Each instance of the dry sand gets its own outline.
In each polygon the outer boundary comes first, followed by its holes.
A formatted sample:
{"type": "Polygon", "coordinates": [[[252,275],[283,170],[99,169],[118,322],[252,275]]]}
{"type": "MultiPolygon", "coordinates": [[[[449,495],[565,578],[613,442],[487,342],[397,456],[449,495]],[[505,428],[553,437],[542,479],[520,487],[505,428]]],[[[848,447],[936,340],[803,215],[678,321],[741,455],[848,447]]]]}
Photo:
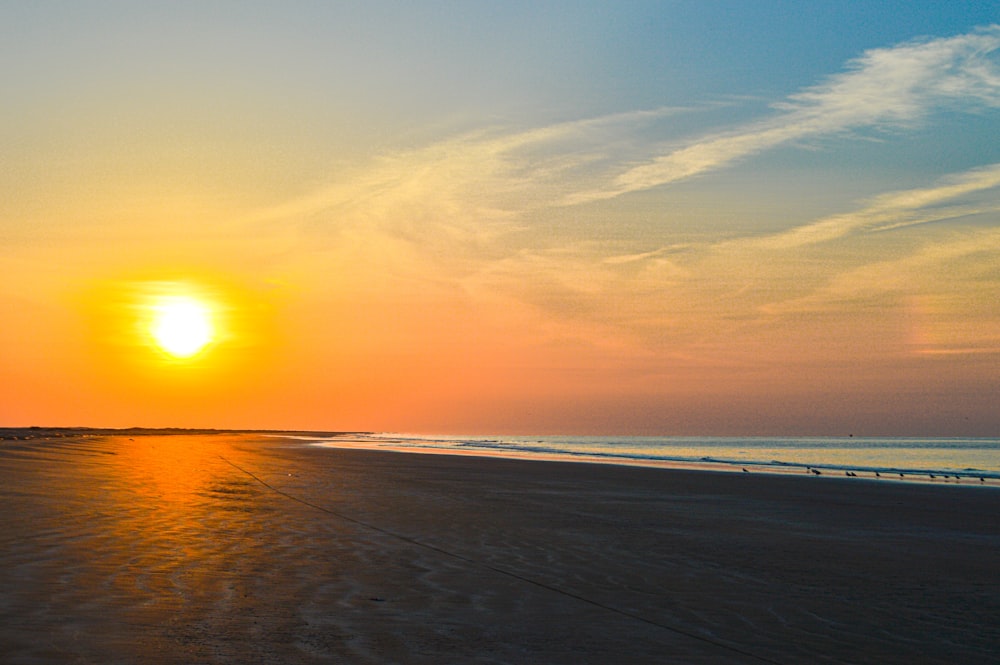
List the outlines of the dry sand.
{"type": "Polygon", "coordinates": [[[315,448],[260,435],[44,437],[0,444],[0,663],[986,663],[1000,660],[1000,493],[995,488],[891,484],[847,479],[750,475],[315,448]]]}

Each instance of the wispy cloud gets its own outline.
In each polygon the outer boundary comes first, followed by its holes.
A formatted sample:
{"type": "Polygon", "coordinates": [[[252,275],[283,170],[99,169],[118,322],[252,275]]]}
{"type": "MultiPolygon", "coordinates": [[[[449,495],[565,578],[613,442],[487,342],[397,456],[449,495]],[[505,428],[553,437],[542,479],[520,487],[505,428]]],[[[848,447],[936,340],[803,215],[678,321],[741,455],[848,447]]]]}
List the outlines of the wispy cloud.
{"type": "Polygon", "coordinates": [[[678,243],[665,246],[650,251],[626,255],[617,255],[611,256],[603,260],[603,263],[613,265],[621,265],[641,262],[684,251],[692,247],[691,243],[678,243]]]}
{"type": "Polygon", "coordinates": [[[504,312],[511,302],[538,314],[558,334],[606,340],[621,332],[662,348],[669,338],[679,349],[759,319],[834,311],[847,300],[883,295],[906,279],[914,289],[934,290],[920,275],[978,254],[977,263],[996,259],[995,233],[972,234],[959,242],[943,233],[932,243],[914,239],[889,262],[872,249],[854,252],[855,247],[823,256],[819,245],[859,235],[1000,209],[994,190],[1000,186],[1000,162],[954,174],[925,187],[886,192],[845,213],[810,220],[779,233],[692,242],[649,232],[651,243],[643,250],[641,238],[628,237],[620,246],[571,230],[556,240],[538,243],[539,234],[519,233],[549,212],[567,216],[568,204],[607,199],[718,169],[779,145],[866,127],[903,128],[919,122],[933,110],[949,106],[968,111],[1000,106],[1000,25],[964,35],[909,43],[865,53],[843,72],[785,99],[768,119],[690,141],[686,146],[649,159],[656,143],[644,139],[660,130],[659,121],[690,109],[658,109],[562,123],[522,131],[484,130],[381,156],[314,193],[260,213],[256,220],[306,228],[309,243],[342,254],[322,261],[363,266],[360,270],[405,273],[408,258],[411,274],[468,294],[470,301],[499,303],[504,312]]]}
{"type": "Polygon", "coordinates": [[[847,71],[830,77],[827,81],[793,95],[774,107],[782,112],[775,117],[746,125],[725,133],[705,137],[620,173],[608,187],[572,193],[564,202],[572,204],[609,198],[670,183],[728,165],[740,159],[787,143],[864,127],[895,127],[912,125],[933,109],[950,106],[965,110],[1000,106],[1000,69],[995,56],[1000,46],[1000,25],[993,25],[972,33],[946,38],[907,43],[890,48],[872,50],[850,63],[847,71]]]}
{"type": "Polygon", "coordinates": [[[669,244],[644,252],[616,254],[589,242],[559,251],[535,249],[489,264],[479,276],[478,293],[508,293],[562,318],[578,337],[591,326],[606,337],[608,326],[618,326],[621,335],[635,339],[639,345],[682,352],[698,348],[713,354],[723,346],[735,348],[749,329],[780,326],[782,321],[798,326],[808,319],[881,320],[894,310],[904,318],[907,299],[936,294],[949,303],[958,299],[960,311],[973,312],[982,329],[974,344],[963,331],[973,324],[954,314],[952,332],[938,335],[937,353],[994,348],[1000,344],[1000,336],[982,321],[1000,322],[994,295],[998,286],[994,271],[1000,251],[1000,232],[993,223],[941,227],[925,236],[898,236],[890,243],[868,241],[865,235],[965,215],[978,215],[988,221],[1000,211],[1000,163],[944,177],[930,186],[881,194],[853,211],[819,219],[778,234],[669,244]],[[823,243],[842,243],[831,253],[823,243]]]}
{"type": "MultiPolygon", "coordinates": [[[[610,198],[703,174],[780,145],[867,127],[901,128],[918,122],[934,109],[950,106],[967,111],[1000,106],[1000,24],[963,35],[915,42],[870,51],[848,65],[847,70],[775,104],[776,116],[689,141],[686,145],[655,157],[657,123],[670,116],[696,111],[690,108],[667,108],[622,113],[515,131],[489,128],[442,140],[426,146],[383,154],[352,171],[339,174],[335,183],[257,214],[256,221],[294,222],[317,230],[383,232],[403,238],[478,243],[524,227],[528,213],[610,198]]],[[[781,242],[805,242],[841,232],[852,224],[878,224],[880,210],[903,206],[901,200],[875,200],[864,223],[859,216],[824,220],[783,237],[781,242]]],[[[979,187],[996,173],[984,171],[950,187],[979,187]]],[[[925,196],[949,196],[947,187],[925,196]]]]}
{"type": "Polygon", "coordinates": [[[867,206],[852,212],[832,216],[770,236],[755,240],[760,246],[772,249],[789,249],[833,240],[860,230],[883,231],[985,212],[997,211],[996,203],[985,206],[960,205],[941,207],[945,203],[979,192],[1000,187],[1000,163],[947,177],[935,186],[887,193],[874,198],[867,206]]]}
{"type": "MultiPolygon", "coordinates": [[[[976,274],[984,270],[989,271],[1000,251],[1000,229],[989,228],[973,232],[959,234],[923,245],[915,251],[900,257],[850,266],[843,266],[841,271],[834,274],[824,286],[804,296],[764,305],[761,309],[769,314],[799,314],[807,312],[828,312],[832,309],[856,310],[861,297],[876,300],[887,294],[899,296],[911,296],[922,291],[960,291],[972,281],[980,281],[978,289],[965,289],[970,297],[978,297],[990,280],[976,274]],[[952,280],[944,279],[946,272],[951,272],[952,280]],[[955,270],[955,266],[962,266],[962,270],[955,270]]],[[[987,304],[994,308],[992,299],[987,304]]],[[[1000,338],[994,331],[994,338],[1000,338]]]]}
{"type": "Polygon", "coordinates": [[[489,232],[491,225],[511,223],[513,216],[535,209],[550,207],[585,181],[596,187],[606,180],[606,172],[631,158],[633,146],[643,126],[674,114],[689,112],[687,108],[661,108],[576,120],[513,132],[493,127],[445,139],[426,146],[382,154],[350,172],[340,174],[336,182],[298,198],[255,213],[253,222],[300,220],[322,215],[327,226],[347,227],[358,221],[369,228],[387,224],[400,228],[403,219],[415,220],[423,234],[436,229],[450,232],[469,231],[479,235],[489,232]]]}

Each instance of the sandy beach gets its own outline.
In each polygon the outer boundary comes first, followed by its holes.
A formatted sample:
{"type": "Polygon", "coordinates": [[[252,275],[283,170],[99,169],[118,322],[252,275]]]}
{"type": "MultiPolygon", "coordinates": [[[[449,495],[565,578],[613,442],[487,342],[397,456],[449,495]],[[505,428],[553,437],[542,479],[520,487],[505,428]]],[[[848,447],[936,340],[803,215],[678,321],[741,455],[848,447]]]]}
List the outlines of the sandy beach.
{"type": "Polygon", "coordinates": [[[973,663],[995,662],[1000,638],[1000,492],[996,488],[893,484],[845,479],[738,474],[319,448],[257,434],[54,436],[36,432],[30,440],[0,440],[0,661],[7,663],[973,663]]]}

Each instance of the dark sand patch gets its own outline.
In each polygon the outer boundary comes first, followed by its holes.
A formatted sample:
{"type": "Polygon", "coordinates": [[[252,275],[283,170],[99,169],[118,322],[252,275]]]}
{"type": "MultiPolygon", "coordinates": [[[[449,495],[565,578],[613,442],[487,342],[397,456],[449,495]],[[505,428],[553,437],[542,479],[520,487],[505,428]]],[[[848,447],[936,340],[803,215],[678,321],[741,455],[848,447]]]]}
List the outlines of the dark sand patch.
{"type": "Polygon", "coordinates": [[[67,437],[0,442],[0,661],[7,663],[219,662],[458,663],[983,663],[995,659],[1000,637],[1000,492],[990,488],[941,487],[460,457],[322,449],[257,435],[67,437]]]}

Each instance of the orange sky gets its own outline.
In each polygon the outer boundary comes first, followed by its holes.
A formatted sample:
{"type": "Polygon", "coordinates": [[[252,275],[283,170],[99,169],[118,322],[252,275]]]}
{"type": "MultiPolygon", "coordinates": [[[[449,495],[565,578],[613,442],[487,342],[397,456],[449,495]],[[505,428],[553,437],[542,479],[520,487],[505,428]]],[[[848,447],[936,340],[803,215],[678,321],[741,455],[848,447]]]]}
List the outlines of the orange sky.
{"type": "MultiPolygon", "coordinates": [[[[8,61],[0,70],[11,104],[4,111],[5,170],[0,171],[0,312],[0,425],[168,426],[493,433],[1000,435],[1000,86],[1000,28],[957,14],[944,26],[901,23],[839,44],[780,40],[769,67],[790,67],[785,76],[726,74],[747,54],[719,51],[716,60],[686,58],[643,29],[650,17],[625,11],[609,24],[606,6],[570,14],[482,16],[479,7],[454,24],[418,12],[408,20],[328,9],[292,15],[264,3],[261,15],[151,9],[70,17],[50,9],[0,9],[13,61],[37,63],[33,78],[8,61]],[[150,311],[163,293],[195,298],[211,309],[216,336],[188,359],[171,357],[150,336],[150,311]],[[536,56],[510,60],[503,38],[532,29],[549,39],[523,46],[536,56]],[[671,76],[626,74],[656,54],[671,76]],[[377,54],[351,36],[361,26],[383,46],[377,54]],[[629,44],[619,61],[611,45],[596,62],[598,44],[629,44]],[[417,24],[427,39],[395,39],[417,24]],[[322,25],[343,31],[340,40],[323,38],[322,25]]],[[[775,26],[756,14],[746,17],[746,49],[775,26]]],[[[677,23],[676,50],[697,17],[658,9],[677,23]]]]}

